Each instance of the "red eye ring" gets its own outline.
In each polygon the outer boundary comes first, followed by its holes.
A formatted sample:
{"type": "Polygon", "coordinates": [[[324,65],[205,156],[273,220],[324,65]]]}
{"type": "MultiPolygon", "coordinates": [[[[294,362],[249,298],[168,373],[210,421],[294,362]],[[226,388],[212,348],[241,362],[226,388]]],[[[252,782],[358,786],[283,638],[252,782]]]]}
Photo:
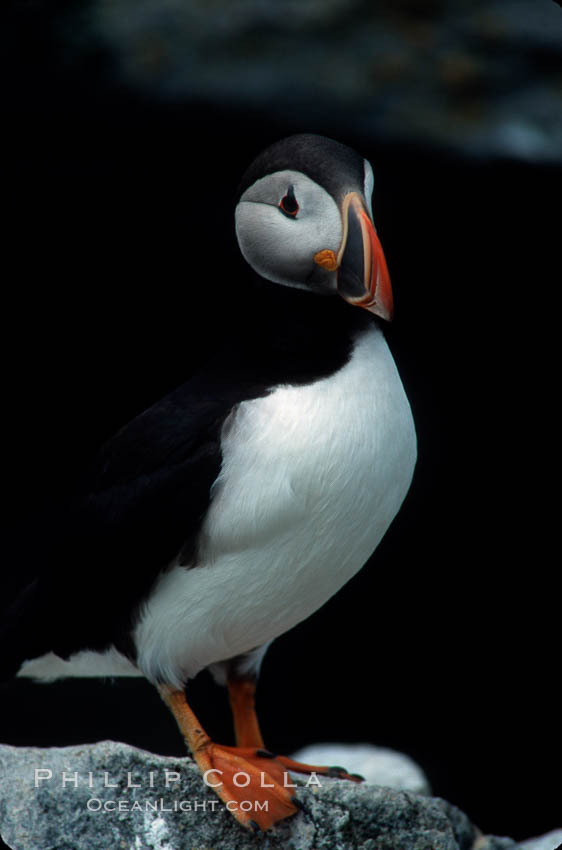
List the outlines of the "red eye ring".
{"type": "Polygon", "coordinates": [[[300,208],[294,193],[294,188],[291,184],[288,189],[287,193],[280,201],[279,207],[283,213],[290,217],[295,218],[298,213],[300,208]]]}

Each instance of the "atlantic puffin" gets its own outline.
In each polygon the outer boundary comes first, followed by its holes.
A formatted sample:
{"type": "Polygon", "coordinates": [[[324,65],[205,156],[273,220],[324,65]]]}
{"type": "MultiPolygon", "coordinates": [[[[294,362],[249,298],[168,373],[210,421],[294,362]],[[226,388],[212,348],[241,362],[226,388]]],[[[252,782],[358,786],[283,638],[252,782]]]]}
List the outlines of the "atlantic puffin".
{"type": "Polygon", "coordinates": [[[300,764],[266,750],[255,711],[255,690],[260,665],[270,642],[321,607],[366,563],[395,517],[409,489],[416,460],[416,437],[410,405],[380,326],[392,318],[393,302],[389,274],[372,216],[373,171],[368,161],[346,145],[318,135],[300,134],[280,140],[261,153],[244,173],[235,204],[235,230],[247,275],[235,284],[250,291],[255,314],[216,349],[197,374],[130,422],[102,447],[82,478],[52,551],[37,566],[37,574],[6,616],[1,642],[4,677],[16,674],[50,679],[68,675],[144,675],[157,689],[173,713],[193,758],[210,784],[243,826],[263,831],[298,811],[299,803],[286,771],[311,772],[358,780],[342,769],[300,764]],[[237,746],[220,745],[210,739],[186,700],[185,686],[205,667],[229,693],[237,746]]]}

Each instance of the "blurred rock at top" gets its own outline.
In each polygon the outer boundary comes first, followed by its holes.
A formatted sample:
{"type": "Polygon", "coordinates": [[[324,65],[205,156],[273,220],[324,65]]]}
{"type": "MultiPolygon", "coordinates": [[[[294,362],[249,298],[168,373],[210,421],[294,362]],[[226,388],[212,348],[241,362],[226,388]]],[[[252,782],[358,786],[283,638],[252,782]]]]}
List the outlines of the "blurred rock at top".
{"type": "Polygon", "coordinates": [[[288,120],[312,119],[328,114],[364,133],[388,140],[414,141],[442,145],[464,153],[505,155],[545,162],[560,161],[562,150],[562,8],[550,0],[317,0],[94,0],[83,4],[66,3],[58,23],[61,47],[66,53],[108,50],[117,79],[144,94],[177,101],[202,101],[265,109],[267,113],[288,120]]]}

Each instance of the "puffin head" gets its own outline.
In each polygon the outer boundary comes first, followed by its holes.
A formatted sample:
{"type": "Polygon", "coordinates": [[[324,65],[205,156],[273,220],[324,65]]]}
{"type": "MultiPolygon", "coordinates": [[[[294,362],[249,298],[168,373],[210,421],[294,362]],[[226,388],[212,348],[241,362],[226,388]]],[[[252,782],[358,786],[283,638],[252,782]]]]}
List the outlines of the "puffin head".
{"type": "Polygon", "coordinates": [[[353,305],[360,306],[386,320],[392,319],[393,305],[391,285],[384,254],[373,223],[370,198],[373,190],[373,173],[369,162],[347,146],[319,135],[299,134],[281,140],[262,152],[246,171],[240,186],[235,215],[237,240],[244,258],[259,275],[275,283],[326,294],[337,294],[353,305]]]}

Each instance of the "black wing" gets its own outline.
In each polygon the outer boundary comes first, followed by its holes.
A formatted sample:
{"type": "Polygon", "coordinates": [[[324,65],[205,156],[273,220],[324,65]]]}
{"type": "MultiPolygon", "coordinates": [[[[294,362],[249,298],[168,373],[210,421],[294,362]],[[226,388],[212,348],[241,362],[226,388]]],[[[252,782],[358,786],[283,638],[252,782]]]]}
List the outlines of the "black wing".
{"type": "Polygon", "coordinates": [[[113,643],[132,656],[129,633],[139,608],[160,572],[177,559],[188,567],[196,554],[198,534],[210,501],[210,492],[221,466],[220,434],[223,422],[235,404],[244,399],[267,393],[267,386],[243,381],[240,374],[222,362],[171,393],[125,426],[100,451],[81,484],[66,515],[55,548],[32,584],[25,590],[10,611],[1,637],[3,647],[10,647],[3,660],[4,676],[16,672],[22,660],[52,651],[64,657],[84,648],[101,649],[113,643]]]}

